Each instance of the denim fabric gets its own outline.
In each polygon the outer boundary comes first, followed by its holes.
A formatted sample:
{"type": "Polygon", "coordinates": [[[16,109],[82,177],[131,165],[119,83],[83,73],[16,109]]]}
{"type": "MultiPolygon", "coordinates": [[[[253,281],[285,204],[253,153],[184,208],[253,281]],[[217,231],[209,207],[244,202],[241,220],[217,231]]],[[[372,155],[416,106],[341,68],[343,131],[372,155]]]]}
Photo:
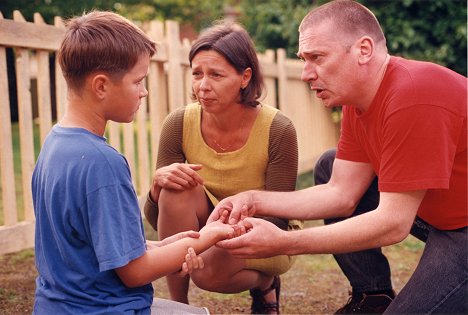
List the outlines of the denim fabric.
{"type": "MultiPolygon", "coordinates": [[[[410,233],[426,243],[422,257],[413,275],[386,312],[390,314],[401,313],[468,313],[468,290],[467,286],[468,272],[468,239],[467,228],[449,231],[437,230],[422,220],[417,216],[410,233]]],[[[390,268],[387,260],[379,248],[357,252],[334,255],[335,259],[350,282],[353,292],[364,292],[386,290],[392,289],[390,268]]],[[[315,185],[327,183],[330,178],[336,151],[332,149],[324,153],[318,161],[314,170],[315,185]]],[[[353,216],[375,209],[379,202],[378,181],[376,177],[358,205],[353,216]]],[[[340,221],[346,218],[325,219],[325,225],[340,221]]]]}

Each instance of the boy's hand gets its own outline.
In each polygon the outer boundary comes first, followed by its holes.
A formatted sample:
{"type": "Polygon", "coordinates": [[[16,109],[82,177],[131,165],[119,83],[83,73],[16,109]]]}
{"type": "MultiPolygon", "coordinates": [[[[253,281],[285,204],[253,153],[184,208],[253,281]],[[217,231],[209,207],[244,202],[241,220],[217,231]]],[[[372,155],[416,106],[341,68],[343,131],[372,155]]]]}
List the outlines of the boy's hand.
{"type": "Polygon", "coordinates": [[[204,268],[204,264],[203,260],[201,256],[197,256],[193,248],[189,248],[187,253],[185,257],[185,261],[183,262],[181,270],[175,273],[176,276],[183,277],[187,275],[192,273],[195,270],[204,268]]]}
{"type": "Polygon", "coordinates": [[[218,220],[210,223],[206,225],[200,230],[200,234],[208,235],[208,237],[212,237],[217,242],[221,240],[228,239],[233,237],[237,235],[235,228],[233,226],[223,223],[223,221],[222,220],[218,220]]]}

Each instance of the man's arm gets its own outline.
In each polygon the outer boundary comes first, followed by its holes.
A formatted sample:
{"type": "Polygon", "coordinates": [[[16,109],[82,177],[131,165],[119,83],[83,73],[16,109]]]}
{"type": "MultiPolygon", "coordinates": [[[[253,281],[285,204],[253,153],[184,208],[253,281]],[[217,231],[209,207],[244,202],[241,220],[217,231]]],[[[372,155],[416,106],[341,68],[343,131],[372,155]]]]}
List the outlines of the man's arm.
{"type": "Polygon", "coordinates": [[[381,193],[380,204],[376,210],[330,225],[315,227],[297,231],[283,231],[271,224],[252,218],[244,219],[248,232],[242,236],[229,240],[222,241],[216,245],[226,249],[233,255],[242,258],[254,258],[269,257],[280,254],[292,255],[305,254],[323,254],[328,253],[333,254],[350,252],[390,245],[401,241],[408,235],[420,204],[425,194],[425,190],[396,193],[381,193]]]}
{"type": "Polygon", "coordinates": [[[234,224],[243,217],[247,216],[258,215],[279,217],[291,219],[309,220],[348,216],[352,214],[360,199],[369,186],[375,176],[371,164],[335,159],[331,179],[327,184],[314,186],[306,189],[290,192],[248,191],[223,199],[217,206],[210,216],[209,221],[218,220],[224,209],[231,212],[229,223],[234,224]]]}

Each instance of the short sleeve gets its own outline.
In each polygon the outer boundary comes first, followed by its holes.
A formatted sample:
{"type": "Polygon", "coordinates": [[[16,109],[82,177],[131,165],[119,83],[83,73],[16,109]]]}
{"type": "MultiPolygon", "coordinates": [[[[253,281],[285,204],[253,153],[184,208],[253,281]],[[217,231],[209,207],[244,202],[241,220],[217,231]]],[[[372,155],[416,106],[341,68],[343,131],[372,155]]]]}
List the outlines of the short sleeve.
{"type": "Polygon", "coordinates": [[[379,188],[383,191],[394,191],[426,189],[448,189],[455,156],[463,125],[463,118],[450,112],[443,108],[431,105],[416,105],[394,112],[386,121],[383,129],[384,139],[382,146],[382,156],[379,174],[379,188]]]}
{"type": "Polygon", "coordinates": [[[341,129],[340,138],[338,143],[337,148],[336,158],[349,161],[369,163],[369,159],[367,155],[359,143],[355,136],[355,132],[353,123],[356,122],[351,122],[352,116],[350,112],[353,109],[349,106],[343,106],[343,115],[341,125],[341,129]]]}
{"type": "Polygon", "coordinates": [[[143,227],[139,208],[135,192],[132,186],[121,184],[116,184],[101,188],[89,194],[87,199],[87,203],[89,223],[89,232],[99,265],[100,272],[124,266],[133,260],[143,255],[146,249],[143,227]]]}

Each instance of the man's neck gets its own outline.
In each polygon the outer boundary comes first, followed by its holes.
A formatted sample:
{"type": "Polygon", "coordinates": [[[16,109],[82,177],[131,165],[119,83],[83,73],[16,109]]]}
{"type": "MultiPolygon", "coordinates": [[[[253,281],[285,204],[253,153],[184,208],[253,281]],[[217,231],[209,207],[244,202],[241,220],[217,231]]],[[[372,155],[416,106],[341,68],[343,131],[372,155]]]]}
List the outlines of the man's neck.
{"type": "Polygon", "coordinates": [[[368,75],[367,81],[367,85],[365,88],[365,93],[362,94],[368,96],[360,98],[360,106],[354,106],[362,112],[367,111],[371,105],[380,87],[384,77],[388,64],[390,60],[390,55],[386,54],[377,60],[373,71],[370,71],[368,75]]]}

